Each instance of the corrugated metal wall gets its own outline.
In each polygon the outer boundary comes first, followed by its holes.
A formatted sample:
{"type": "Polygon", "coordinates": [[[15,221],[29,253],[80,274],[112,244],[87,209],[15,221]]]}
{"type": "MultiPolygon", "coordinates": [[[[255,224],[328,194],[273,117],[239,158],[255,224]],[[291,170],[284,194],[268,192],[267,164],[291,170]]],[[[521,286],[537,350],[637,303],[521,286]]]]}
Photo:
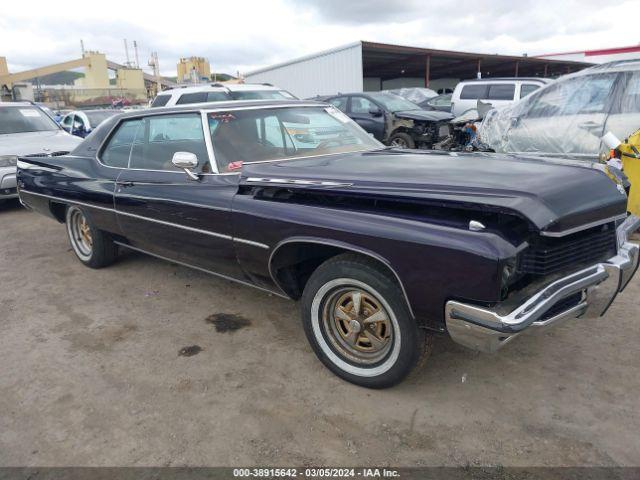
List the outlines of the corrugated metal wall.
{"type": "Polygon", "coordinates": [[[353,44],[282,64],[247,73],[244,80],[248,83],[269,83],[287,90],[300,98],[308,98],[317,95],[327,95],[339,92],[359,92],[363,90],[362,43],[353,44]]]}

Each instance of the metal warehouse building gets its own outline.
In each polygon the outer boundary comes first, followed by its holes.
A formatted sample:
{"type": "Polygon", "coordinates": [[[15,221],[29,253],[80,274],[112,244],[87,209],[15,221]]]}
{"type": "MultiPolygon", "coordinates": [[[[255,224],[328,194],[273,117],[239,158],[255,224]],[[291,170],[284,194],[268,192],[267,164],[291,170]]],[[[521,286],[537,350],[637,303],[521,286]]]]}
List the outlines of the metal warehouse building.
{"type": "Polygon", "coordinates": [[[591,65],[589,62],[560,60],[522,56],[513,56],[460,52],[359,41],[350,44],[250,72],[245,74],[245,80],[249,83],[269,83],[281,87],[302,98],[346,92],[372,91],[404,87],[427,87],[437,90],[451,89],[462,79],[477,78],[478,72],[484,77],[501,77],[534,76],[553,77],[579,70],[591,65]]]}

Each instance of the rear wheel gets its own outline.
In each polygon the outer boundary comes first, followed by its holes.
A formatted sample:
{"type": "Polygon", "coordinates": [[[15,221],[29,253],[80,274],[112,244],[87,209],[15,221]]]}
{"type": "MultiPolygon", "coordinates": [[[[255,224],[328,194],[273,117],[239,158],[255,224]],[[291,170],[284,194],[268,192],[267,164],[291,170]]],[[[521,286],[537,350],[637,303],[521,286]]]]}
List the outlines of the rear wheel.
{"type": "Polygon", "coordinates": [[[66,221],[67,231],[71,245],[77,257],[82,263],[91,268],[101,268],[110,265],[116,260],[118,251],[116,245],[109,234],[96,228],[87,214],[80,208],[76,206],[70,206],[66,212],[66,221]]]}
{"type": "Polygon", "coordinates": [[[414,149],[416,144],[409,134],[402,132],[397,132],[392,135],[389,141],[390,146],[399,148],[414,149]]]}
{"type": "Polygon", "coordinates": [[[307,283],[302,298],[302,315],[306,335],[318,358],[333,372],[340,377],[355,384],[372,388],[384,388],[396,384],[406,377],[421,359],[430,352],[431,335],[419,328],[409,312],[402,292],[396,281],[384,270],[371,261],[352,254],[345,254],[328,260],[315,271],[307,283]]]}

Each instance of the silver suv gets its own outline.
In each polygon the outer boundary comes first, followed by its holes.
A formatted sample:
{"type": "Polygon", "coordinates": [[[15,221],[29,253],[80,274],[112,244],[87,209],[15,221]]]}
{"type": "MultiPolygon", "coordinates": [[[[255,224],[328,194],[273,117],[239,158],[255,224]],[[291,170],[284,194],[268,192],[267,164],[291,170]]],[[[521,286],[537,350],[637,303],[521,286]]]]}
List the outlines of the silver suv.
{"type": "Polygon", "coordinates": [[[220,101],[239,100],[286,100],[297,99],[292,94],[277,87],[265,84],[226,84],[215,83],[190,86],[180,86],[172,89],[166,90],[156,96],[150,107],[172,106],[177,105],[220,101]]]}

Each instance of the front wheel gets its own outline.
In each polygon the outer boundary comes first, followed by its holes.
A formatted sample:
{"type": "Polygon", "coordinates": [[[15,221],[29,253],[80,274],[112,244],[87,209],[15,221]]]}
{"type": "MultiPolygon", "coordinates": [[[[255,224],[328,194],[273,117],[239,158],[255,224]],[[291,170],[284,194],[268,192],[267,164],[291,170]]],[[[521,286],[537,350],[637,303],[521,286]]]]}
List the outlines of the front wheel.
{"type": "Polygon", "coordinates": [[[397,384],[407,376],[421,359],[427,356],[430,351],[432,336],[419,327],[410,314],[403,294],[395,279],[385,270],[374,263],[357,255],[345,254],[328,260],[315,271],[307,283],[302,298],[302,317],[306,335],[317,356],[332,372],[351,383],[370,388],[385,388],[397,384]]]}
{"type": "Polygon", "coordinates": [[[117,247],[109,234],[96,228],[87,214],[80,208],[76,206],[70,206],[66,212],[66,223],[68,236],[72,247],[78,259],[85,265],[91,268],[101,268],[110,265],[116,260],[118,252],[117,247]]]}
{"type": "Polygon", "coordinates": [[[408,149],[415,149],[415,143],[413,139],[409,134],[402,132],[397,132],[390,137],[389,142],[390,146],[399,148],[408,149]]]}

